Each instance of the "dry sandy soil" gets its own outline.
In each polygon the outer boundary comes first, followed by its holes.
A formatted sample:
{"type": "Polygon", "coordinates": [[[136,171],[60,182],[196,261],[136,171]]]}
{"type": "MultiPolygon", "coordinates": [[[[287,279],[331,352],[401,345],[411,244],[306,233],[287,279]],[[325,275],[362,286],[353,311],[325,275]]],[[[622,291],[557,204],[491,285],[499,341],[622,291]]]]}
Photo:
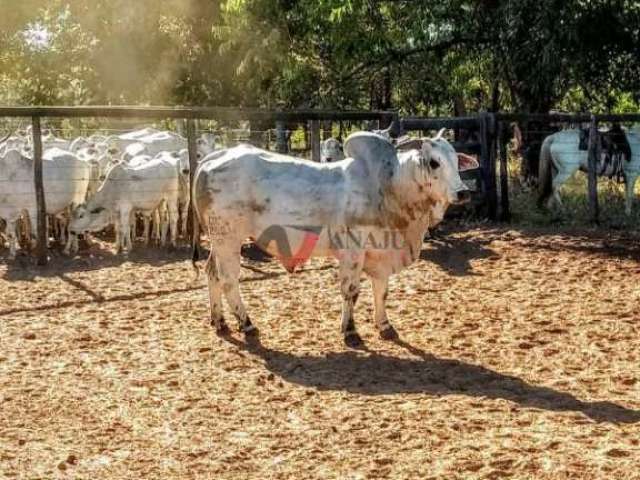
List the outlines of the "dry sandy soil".
{"type": "Polygon", "coordinates": [[[292,277],[274,262],[251,262],[243,272],[242,290],[254,321],[261,330],[260,341],[247,344],[239,334],[219,339],[206,322],[208,302],[202,278],[194,283],[186,253],[171,255],[158,252],[117,257],[97,246],[73,260],[58,258],[43,272],[23,261],[0,263],[0,478],[325,479],[403,478],[639,478],[640,464],[640,238],[627,234],[477,228],[453,232],[425,245],[421,261],[392,280],[388,314],[402,337],[398,342],[380,341],[371,322],[371,294],[366,284],[355,317],[366,347],[355,351],[343,345],[339,332],[340,301],[333,262],[316,260],[292,277]]]}

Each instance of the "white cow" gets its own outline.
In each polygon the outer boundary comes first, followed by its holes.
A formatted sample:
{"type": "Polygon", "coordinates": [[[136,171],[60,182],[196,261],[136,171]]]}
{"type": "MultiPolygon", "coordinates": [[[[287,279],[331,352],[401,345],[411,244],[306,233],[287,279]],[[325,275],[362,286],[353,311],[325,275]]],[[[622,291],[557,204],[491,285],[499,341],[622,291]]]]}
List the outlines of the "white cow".
{"type": "Polygon", "coordinates": [[[110,146],[114,146],[118,148],[122,151],[124,151],[128,145],[139,142],[141,139],[160,132],[160,131],[154,128],[149,127],[142,129],[129,132],[120,135],[107,137],[104,141],[108,141],[110,146]]]}
{"type": "MultiPolygon", "coordinates": [[[[260,247],[278,258],[290,273],[310,256],[335,256],[339,261],[340,287],[343,301],[341,329],[347,343],[353,345],[360,343],[353,319],[353,310],[359,293],[361,271],[372,279],[376,324],[382,338],[393,338],[396,334],[386,315],[385,304],[389,276],[403,269],[418,258],[425,232],[430,222],[430,209],[435,202],[447,204],[466,202],[471,195],[459,176],[459,169],[476,168],[478,163],[468,164],[466,157],[459,158],[449,143],[439,136],[423,143],[421,150],[413,150],[399,158],[394,147],[380,135],[359,131],[346,140],[344,151],[349,158],[335,163],[321,164],[268,152],[248,145],[244,145],[216,152],[207,157],[195,173],[194,190],[195,208],[201,223],[209,235],[212,250],[207,263],[211,321],[219,333],[227,330],[222,311],[222,295],[224,291],[232,314],[237,318],[241,331],[249,334],[254,330],[239,293],[240,248],[245,238],[253,238],[260,247]]],[[[198,257],[194,248],[194,265],[198,257]]]]}
{"type": "Polygon", "coordinates": [[[321,143],[321,163],[325,163],[339,161],[344,159],[344,154],[343,149],[341,143],[337,139],[333,138],[328,138],[321,143]]]}
{"type": "Polygon", "coordinates": [[[168,216],[168,220],[172,246],[176,245],[178,213],[179,185],[178,173],[175,164],[162,158],[156,158],[139,167],[134,168],[121,164],[111,166],[103,183],[93,198],[74,210],[69,229],[75,233],[94,232],[102,230],[113,223],[116,228],[116,248],[118,252],[132,249],[131,232],[131,221],[136,211],[146,215],[151,215],[158,209],[168,216]]]}
{"type": "MultiPolygon", "coordinates": [[[[18,150],[9,150],[0,160],[0,215],[7,223],[7,235],[9,243],[11,257],[15,257],[16,249],[16,238],[15,234],[17,223],[21,216],[26,215],[31,223],[31,231],[36,232],[37,208],[33,175],[33,159],[23,156],[18,150]]],[[[71,153],[60,149],[53,148],[44,152],[43,157],[43,177],[47,214],[57,216],[64,215],[68,208],[78,205],[84,201],[90,176],[89,166],[71,153]]],[[[75,237],[69,236],[67,240],[66,251],[73,247],[75,237]]]]}

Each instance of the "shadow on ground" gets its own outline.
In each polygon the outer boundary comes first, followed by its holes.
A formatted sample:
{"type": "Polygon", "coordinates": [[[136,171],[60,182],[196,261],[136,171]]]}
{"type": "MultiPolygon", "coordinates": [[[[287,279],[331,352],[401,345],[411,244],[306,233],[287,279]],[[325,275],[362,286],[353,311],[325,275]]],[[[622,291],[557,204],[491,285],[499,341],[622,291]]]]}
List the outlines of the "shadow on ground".
{"type": "Polygon", "coordinates": [[[500,258],[498,254],[487,246],[494,240],[493,236],[489,236],[461,238],[446,237],[446,233],[439,233],[436,238],[428,239],[426,243],[426,247],[421,251],[420,259],[435,264],[443,270],[454,276],[475,275],[471,263],[472,260],[489,258],[496,259],[500,258]]]}
{"type": "Polygon", "coordinates": [[[330,352],[322,356],[281,352],[265,348],[256,337],[244,343],[229,336],[229,342],[263,360],[266,368],[288,382],[321,390],[337,390],[366,395],[382,395],[404,393],[421,393],[438,396],[459,395],[483,398],[502,399],[514,402],[524,407],[560,412],[580,412],[597,422],[626,423],[640,423],[640,411],[627,408],[611,402],[584,402],[570,394],[546,387],[533,385],[517,377],[506,375],[478,365],[469,364],[462,361],[435,357],[401,340],[395,342],[418,358],[400,358],[367,350],[363,353],[358,351],[330,352]]]}

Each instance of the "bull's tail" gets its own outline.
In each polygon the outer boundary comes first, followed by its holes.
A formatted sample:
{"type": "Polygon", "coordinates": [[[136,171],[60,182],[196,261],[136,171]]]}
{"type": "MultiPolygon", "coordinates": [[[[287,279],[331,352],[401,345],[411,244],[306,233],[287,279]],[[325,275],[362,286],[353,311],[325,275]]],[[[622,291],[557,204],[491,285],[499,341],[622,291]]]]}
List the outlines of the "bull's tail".
{"type": "Polygon", "coordinates": [[[551,151],[551,147],[554,139],[552,134],[551,136],[546,137],[541,147],[540,154],[539,167],[538,190],[539,194],[537,203],[539,207],[543,207],[546,201],[548,200],[552,193],[552,175],[553,169],[551,151]]]}

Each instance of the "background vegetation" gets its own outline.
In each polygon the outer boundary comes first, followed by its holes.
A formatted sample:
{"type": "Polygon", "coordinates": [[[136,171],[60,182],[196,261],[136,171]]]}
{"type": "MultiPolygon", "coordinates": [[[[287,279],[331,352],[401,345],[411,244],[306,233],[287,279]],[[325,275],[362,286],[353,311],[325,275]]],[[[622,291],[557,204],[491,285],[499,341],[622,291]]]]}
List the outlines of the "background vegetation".
{"type": "Polygon", "coordinates": [[[551,110],[638,111],[640,95],[640,3],[634,0],[446,0],[437,2],[354,0],[72,0],[0,0],[0,104],[157,104],[399,109],[404,114],[462,114],[484,109],[544,112],[551,110]]]}

